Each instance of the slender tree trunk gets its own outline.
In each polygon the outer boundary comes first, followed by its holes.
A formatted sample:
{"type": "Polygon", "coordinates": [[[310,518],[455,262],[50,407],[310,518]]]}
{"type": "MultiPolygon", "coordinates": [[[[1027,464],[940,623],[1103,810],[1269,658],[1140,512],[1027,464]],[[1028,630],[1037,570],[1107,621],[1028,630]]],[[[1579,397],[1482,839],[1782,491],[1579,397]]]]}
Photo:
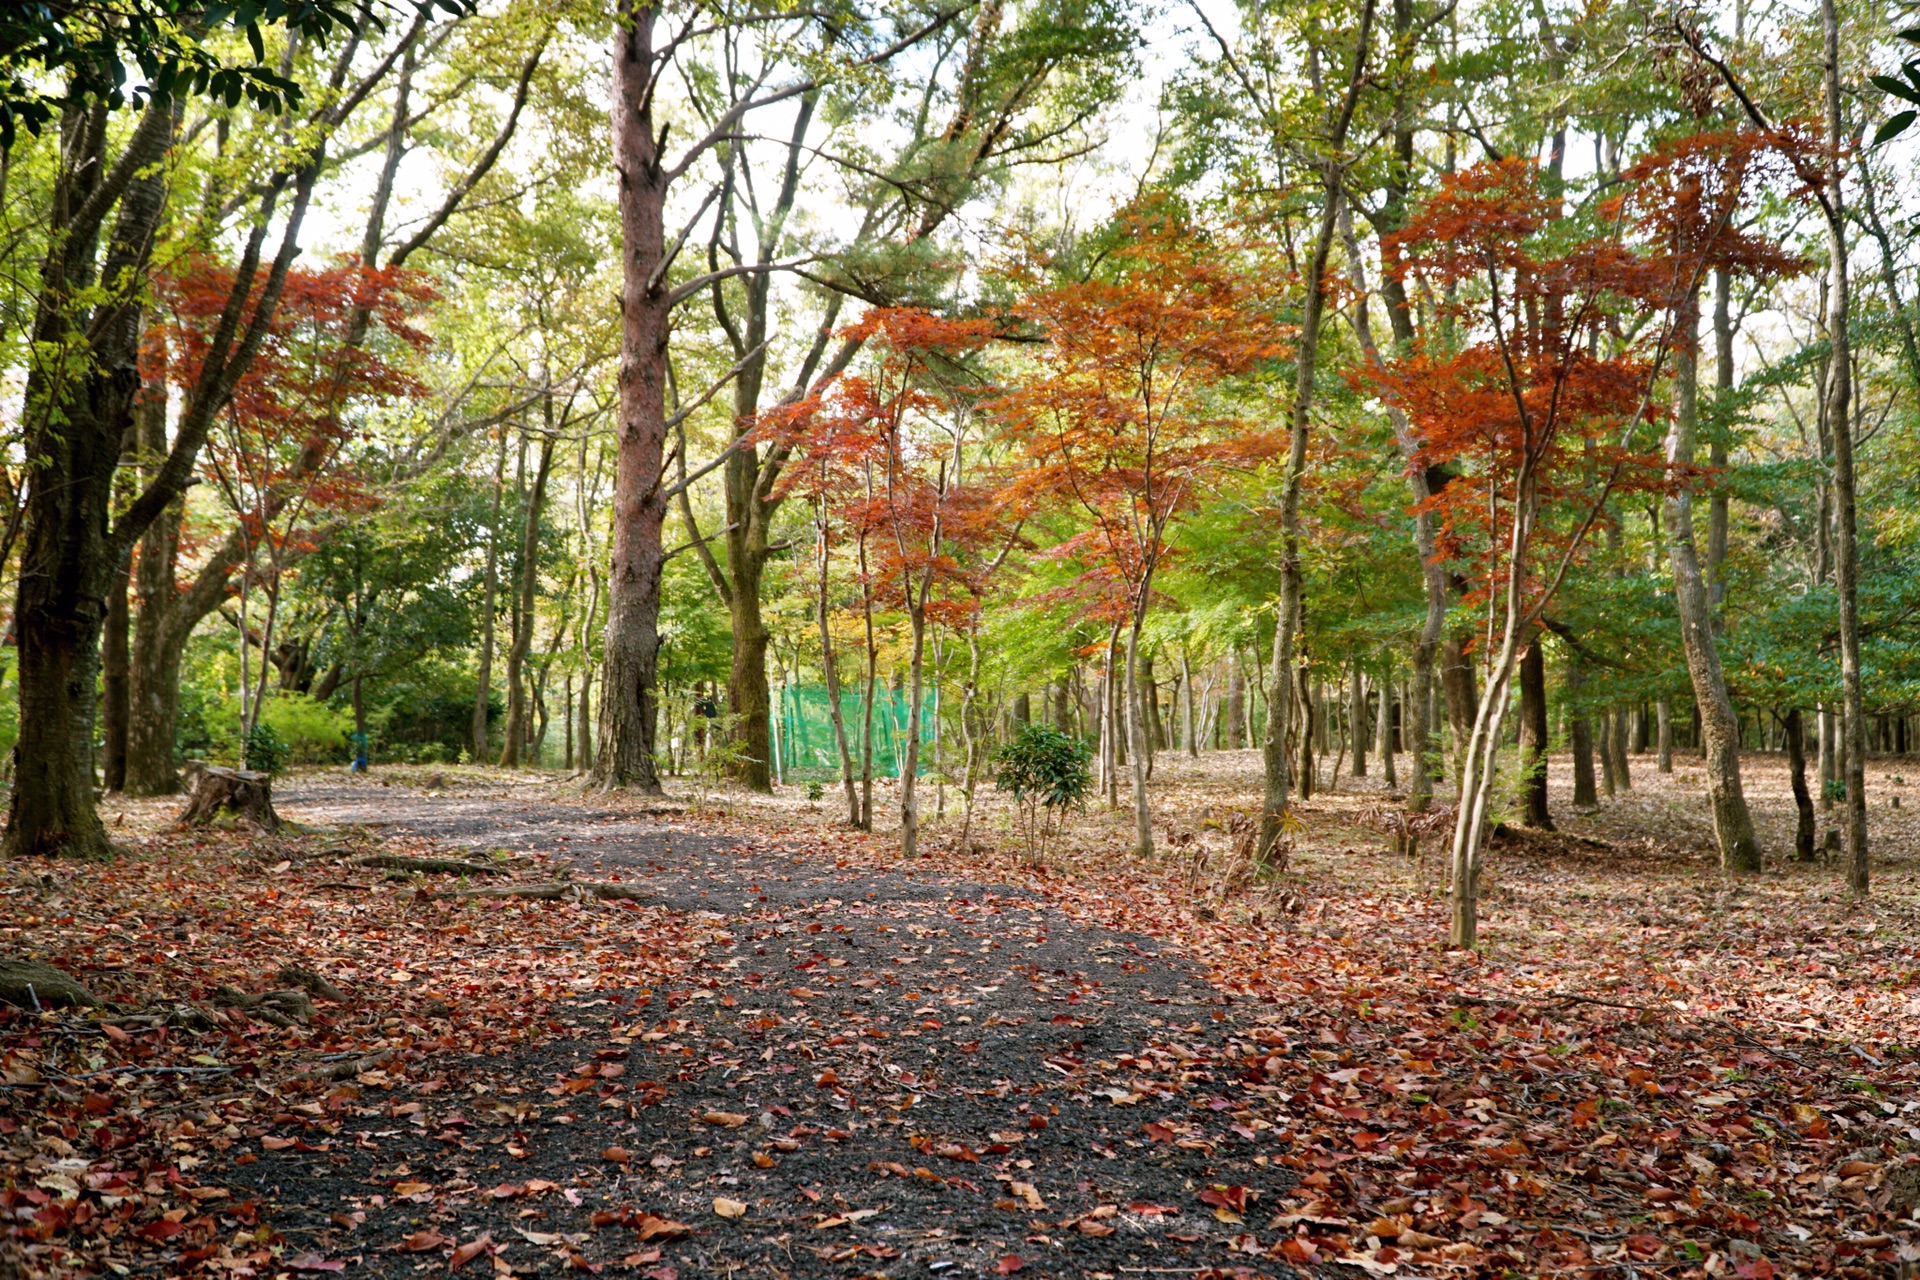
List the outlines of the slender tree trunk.
{"type": "Polygon", "coordinates": [[[1543,830],[1554,830],[1554,825],[1550,814],[1547,770],[1548,726],[1543,634],[1536,631],[1526,647],[1519,664],[1520,699],[1519,712],[1519,757],[1522,774],[1522,821],[1524,825],[1543,830]]]}
{"type": "Polygon", "coordinates": [[[1389,673],[1378,682],[1378,701],[1375,713],[1374,751],[1381,763],[1381,774],[1384,784],[1391,790],[1397,786],[1394,761],[1392,724],[1393,718],[1393,684],[1389,673]]]}
{"type": "Polygon", "coordinates": [[[1244,744],[1242,736],[1245,723],[1245,702],[1246,694],[1240,654],[1236,646],[1230,653],[1227,689],[1227,706],[1225,714],[1225,729],[1228,749],[1240,749],[1244,744]]]}
{"type": "Polygon", "coordinates": [[[1871,889],[1865,788],[1866,736],[1862,683],[1858,599],[1857,509],[1852,419],[1850,316],[1849,231],[1845,220],[1842,158],[1848,147],[1840,81],[1839,22],[1835,0],[1821,0],[1825,71],[1825,122],[1830,155],[1825,210],[1829,252],[1826,326],[1830,352],[1824,398],[1833,447],[1832,479],[1835,502],[1834,560],[1842,686],[1841,729],[1845,791],[1849,890],[1864,897],[1871,889]]]}
{"type": "Polygon", "coordinates": [[[1813,862],[1816,853],[1815,844],[1816,812],[1808,786],[1802,712],[1797,707],[1787,712],[1785,734],[1791,782],[1796,811],[1795,858],[1801,862],[1813,862]]]}
{"type": "Polygon", "coordinates": [[[862,712],[861,775],[861,793],[857,825],[861,830],[870,831],[872,827],[873,803],[873,737],[874,705],[877,683],[877,650],[874,628],[874,603],[868,576],[864,533],[858,540],[858,564],[862,585],[865,655],[864,684],[862,712]]]}
{"type": "Polygon", "coordinates": [[[1627,743],[1628,739],[1627,714],[1625,708],[1615,708],[1609,715],[1609,730],[1608,749],[1611,754],[1615,784],[1620,791],[1627,791],[1632,789],[1627,743]]]}
{"type": "Polygon", "coordinates": [[[1660,773],[1670,775],[1673,771],[1672,759],[1673,739],[1671,711],[1669,702],[1663,698],[1656,704],[1657,726],[1657,768],[1660,773]]]}
{"type": "Polygon", "coordinates": [[[1299,708],[1300,755],[1297,781],[1299,797],[1303,800],[1311,798],[1316,789],[1315,756],[1316,734],[1325,734],[1324,698],[1309,684],[1303,655],[1300,666],[1295,677],[1297,699],[1299,708]]]}
{"type": "Polygon", "coordinates": [[[1141,635],[1150,598],[1151,574],[1150,569],[1140,584],[1127,639],[1125,680],[1127,714],[1125,719],[1131,744],[1132,784],[1135,825],[1135,855],[1147,860],[1153,856],[1152,818],[1148,800],[1148,780],[1150,768],[1150,750],[1146,712],[1143,702],[1145,691],[1142,675],[1141,635]]]}
{"type": "MultiPolygon", "coordinates": [[[[1709,463],[1717,472],[1709,500],[1709,515],[1705,575],[1710,608],[1718,627],[1726,590],[1724,576],[1730,518],[1729,491],[1723,473],[1729,462],[1725,426],[1731,419],[1735,378],[1730,274],[1725,268],[1714,271],[1713,329],[1715,336],[1715,402],[1722,412],[1720,426],[1709,445],[1709,463]]],[[[1671,772],[1670,762],[1661,766],[1662,773],[1671,772]]]]}
{"type": "Polygon", "coordinates": [[[1368,698],[1365,679],[1355,658],[1349,690],[1347,729],[1352,758],[1350,768],[1351,776],[1358,778],[1367,776],[1367,758],[1368,698]]]}
{"type": "Polygon", "coordinates": [[[1188,653],[1183,641],[1181,649],[1181,722],[1184,748],[1188,757],[1198,759],[1198,745],[1195,734],[1195,713],[1191,666],[1188,653]]]}
{"type": "Polygon", "coordinates": [[[123,564],[111,573],[102,648],[103,677],[102,686],[103,785],[107,792],[121,792],[125,789],[130,713],[130,566],[123,564]]]}
{"type": "MultiPolygon", "coordinates": [[[[1574,779],[1573,804],[1576,809],[1591,809],[1597,807],[1598,801],[1595,784],[1594,752],[1591,720],[1583,711],[1570,716],[1569,733],[1574,779]]],[[[1585,680],[1585,671],[1577,652],[1571,652],[1569,661],[1567,681],[1567,692],[1570,700],[1576,700],[1585,680]]]]}
{"type": "Polygon", "coordinates": [[[476,693],[471,725],[472,759],[482,763],[490,753],[489,728],[492,672],[496,632],[500,528],[507,447],[507,432],[503,427],[500,431],[493,483],[492,512],[489,528],[485,574],[482,591],[480,648],[477,662],[476,693]]]}
{"type": "Polygon", "coordinates": [[[912,597],[913,585],[908,583],[909,599],[908,613],[912,640],[909,659],[908,721],[906,726],[900,774],[902,855],[908,860],[918,857],[919,812],[917,802],[917,772],[919,756],[919,733],[924,685],[924,662],[926,621],[925,608],[931,573],[930,568],[920,584],[917,604],[912,597]]]}
{"type": "MultiPolygon", "coordinates": [[[[1719,656],[1708,589],[1701,570],[1695,542],[1691,495],[1683,487],[1667,497],[1664,507],[1677,610],[1681,623],[1683,644],[1706,747],[1706,784],[1723,871],[1751,875],[1761,870],[1761,858],[1741,779],[1738,731],[1719,656]]],[[[1694,463],[1698,397],[1698,294],[1690,289],[1679,303],[1673,353],[1675,405],[1665,449],[1668,463],[1680,468],[1694,463]]]]}
{"type": "Polygon", "coordinates": [[[508,655],[506,678],[508,697],[507,721],[499,764],[503,767],[517,767],[521,762],[522,743],[527,734],[527,703],[524,674],[533,636],[539,573],[540,524],[544,508],[554,449],[551,396],[549,389],[546,411],[548,429],[543,435],[534,474],[527,497],[520,548],[512,641],[508,655]]]}

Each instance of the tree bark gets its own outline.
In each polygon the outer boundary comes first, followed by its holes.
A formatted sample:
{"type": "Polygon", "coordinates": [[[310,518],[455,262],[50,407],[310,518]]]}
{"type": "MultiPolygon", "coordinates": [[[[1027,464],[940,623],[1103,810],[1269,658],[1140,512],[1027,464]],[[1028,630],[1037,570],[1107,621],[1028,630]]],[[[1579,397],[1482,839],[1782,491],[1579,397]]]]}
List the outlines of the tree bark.
{"type": "Polygon", "coordinates": [[[1394,761],[1392,724],[1393,716],[1393,686],[1391,678],[1387,677],[1378,682],[1378,700],[1375,712],[1374,750],[1381,763],[1381,775],[1386,788],[1393,789],[1397,786],[1394,761]]]}
{"type": "Polygon", "coordinates": [[[1829,254],[1826,325],[1830,352],[1824,398],[1833,451],[1832,479],[1835,500],[1834,559],[1842,685],[1840,762],[1844,772],[1849,889],[1861,897],[1870,891],[1870,874],[1865,785],[1866,740],[1858,611],[1857,503],[1851,415],[1851,380],[1849,234],[1845,219],[1842,158],[1848,146],[1840,83],[1839,24],[1835,0],[1821,0],[1825,81],[1824,108],[1829,158],[1825,205],[1829,254]]]}
{"type": "Polygon", "coordinates": [[[1547,768],[1548,726],[1543,632],[1535,631],[1520,660],[1519,759],[1522,776],[1522,824],[1542,830],[1555,830],[1549,807],[1547,768]]]}
{"type": "Polygon", "coordinates": [[[1669,774],[1673,773],[1672,757],[1673,739],[1671,709],[1668,700],[1662,699],[1656,705],[1657,727],[1657,768],[1660,773],[1669,774]]]}
{"type": "Polygon", "coordinates": [[[660,154],[662,135],[655,125],[654,96],[657,62],[653,39],[657,8],[625,0],[616,11],[613,58],[614,104],[613,134],[622,237],[621,351],[609,611],[604,635],[603,702],[593,779],[604,787],[630,786],[648,794],[662,794],[653,757],[658,712],[656,679],[660,579],[663,566],[665,403],[671,298],[662,269],[667,248],[663,216],[670,179],[660,154]]]}
{"type": "MultiPolygon", "coordinates": [[[[1723,870],[1736,874],[1753,874],[1761,871],[1761,858],[1741,779],[1738,729],[1719,656],[1709,593],[1701,568],[1695,543],[1691,493],[1681,487],[1665,499],[1664,513],[1677,610],[1681,623],[1683,644],[1706,747],[1706,783],[1723,870]]],[[[1698,293],[1690,288],[1679,301],[1672,356],[1674,368],[1674,410],[1666,444],[1667,462],[1678,468],[1694,463],[1698,400],[1698,293]]]]}
{"type": "Polygon", "coordinates": [[[1370,723],[1366,682],[1356,660],[1348,690],[1349,696],[1347,734],[1351,746],[1350,774],[1357,778],[1367,776],[1367,739],[1370,723]]]}
{"type": "Polygon", "coordinates": [[[490,710],[492,673],[496,636],[499,565],[500,522],[503,500],[505,464],[507,449],[507,431],[503,426],[500,430],[493,483],[492,513],[489,528],[485,573],[482,590],[480,647],[477,662],[476,692],[471,724],[472,758],[477,762],[484,761],[490,754],[490,710]]]}
{"type": "MultiPolygon", "coordinates": [[[[1582,710],[1571,715],[1569,733],[1574,779],[1573,804],[1576,809],[1591,809],[1597,807],[1598,801],[1595,784],[1594,749],[1591,720],[1582,710]]],[[[1585,672],[1578,653],[1573,651],[1568,659],[1567,692],[1570,700],[1577,700],[1585,679],[1585,672]]]]}
{"type": "Polygon", "coordinates": [[[516,767],[521,763],[522,745],[527,736],[527,693],[524,667],[531,648],[539,574],[540,523],[545,503],[554,449],[551,395],[549,391],[546,407],[548,430],[543,434],[532,482],[527,497],[520,548],[513,632],[506,670],[508,708],[504,740],[499,762],[502,767],[516,767]]]}
{"type": "Polygon", "coordinates": [[[1795,858],[1802,863],[1815,860],[1816,812],[1807,782],[1807,764],[1802,713],[1798,707],[1788,711],[1785,727],[1786,746],[1796,813],[1795,858]]]}

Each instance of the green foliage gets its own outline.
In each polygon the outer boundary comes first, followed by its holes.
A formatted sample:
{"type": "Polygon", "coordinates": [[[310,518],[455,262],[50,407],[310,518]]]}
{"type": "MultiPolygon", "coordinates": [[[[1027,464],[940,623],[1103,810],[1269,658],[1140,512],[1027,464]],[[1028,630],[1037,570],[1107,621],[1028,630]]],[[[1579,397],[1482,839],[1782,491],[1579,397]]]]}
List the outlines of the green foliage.
{"type": "Polygon", "coordinates": [[[271,775],[284,771],[290,756],[289,748],[271,723],[262,717],[247,733],[244,741],[243,762],[244,768],[271,775]]]}
{"type": "Polygon", "coordinates": [[[1012,794],[1021,818],[1022,832],[1030,860],[1039,861],[1067,811],[1080,806],[1092,786],[1089,744],[1043,724],[1030,724],[1022,728],[1012,741],[995,753],[996,790],[1012,794]]]}
{"type": "MultiPolygon", "coordinates": [[[[304,694],[288,692],[270,695],[262,709],[256,735],[263,731],[272,735],[278,745],[283,763],[307,765],[342,762],[351,728],[351,717],[346,712],[329,707],[304,694]]],[[[253,741],[250,737],[247,758],[252,759],[253,741]]]]}

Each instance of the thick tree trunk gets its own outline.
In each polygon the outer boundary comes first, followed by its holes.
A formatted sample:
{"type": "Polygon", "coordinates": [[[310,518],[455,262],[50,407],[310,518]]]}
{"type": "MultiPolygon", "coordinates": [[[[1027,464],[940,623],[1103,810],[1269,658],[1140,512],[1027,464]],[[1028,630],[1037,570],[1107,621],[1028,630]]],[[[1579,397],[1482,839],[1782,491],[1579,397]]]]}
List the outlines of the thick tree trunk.
{"type": "MultiPolygon", "coordinates": [[[[178,590],[176,575],[184,503],[176,500],[165,508],[141,538],[132,584],[138,607],[129,660],[127,752],[123,789],[127,795],[147,797],[172,794],[179,789],[175,755],[180,662],[186,639],[181,633],[187,607],[178,590]]],[[[167,452],[166,397],[151,387],[136,409],[142,470],[150,475],[167,452]]]]}
{"type": "Polygon", "coordinates": [[[669,177],[662,165],[654,113],[656,59],[652,39],[657,10],[628,2],[616,12],[614,41],[614,145],[623,246],[622,330],[612,560],[604,644],[603,705],[593,779],[602,786],[630,786],[653,795],[661,792],[653,757],[658,710],[656,680],[660,578],[663,565],[665,402],[671,295],[660,269],[666,250],[664,213],[669,177]]]}
{"type": "Polygon", "coordinates": [[[1628,717],[1625,708],[1617,708],[1610,712],[1609,723],[1608,751],[1611,756],[1615,784],[1620,791],[1632,790],[1628,750],[1628,717]]]}
{"type": "Polygon", "coordinates": [[[33,335],[42,350],[59,350],[80,337],[70,327],[89,329],[91,365],[78,375],[34,361],[28,371],[25,401],[34,468],[26,496],[16,612],[19,726],[9,814],[0,855],[105,857],[111,848],[95,807],[94,739],[96,687],[109,590],[129,548],[111,529],[113,485],[140,385],[137,358],[144,309],[125,282],[140,275],[164,204],[166,176],[158,162],[171,132],[172,110],[156,103],[148,108],[113,172],[145,165],[125,179],[117,222],[103,264],[95,276],[100,224],[68,225],[102,183],[105,108],[70,108],[62,119],[61,160],[51,219],[54,234],[43,269],[33,335]],[[87,316],[74,314],[97,279],[110,296],[87,316]]]}
{"type": "MultiPolygon", "coordinates": [[[[1750,875],[1761,870],[1761,857],[1742,785],[1738,730],[1719,657],[1709,594],[1700,566],[1695,542],[1691,494],[1681,488],[1667,498],[1664,505],[1677,610],[1681,622],[1683,645],[1706,746],[1706,784],[1723,871],[1750,875]]],[[[1698,295],[1691,291],[1680,300],[1673,353],[1675,406],[1665,449],[1669,464],[1681,467],[1694,463],[1698,397],[1698,295]]]]}
{"type": "Polygon", "coordinates": [[[733,566],[729,608],[733,646],[728,679],[729,710],[736,717],[733,732],[741,748],[741,756],[730,768],[731,775],[750,790],[769,794],[772,789],[770,720],[771,693],[767,676],[767,654],[770,636],[762,616],[760,599],[764,554],[748,554],[733,566]]]}
{"type": "Polygon", "coordinates": [[[1547,769],[1548,726],[1543,635],[1537,631],[1524,651],[1519,664],[1520,703],[1519,710],[1519,758],[1522,775],[1522,824],[1538,829],[1553,830],[1554,826],[1549,809],[1547,769]]]}
{"type": "Polygon", "coordinates": [[[1812,862],[1815,857],[1816,813],[1807,781],[1807,765],[1802,713],[1799,708],[1793,708],[1786,717],[1785,734],[1792,790],[1796,811],[1795,857],[1799,862],[1812,862]]]}

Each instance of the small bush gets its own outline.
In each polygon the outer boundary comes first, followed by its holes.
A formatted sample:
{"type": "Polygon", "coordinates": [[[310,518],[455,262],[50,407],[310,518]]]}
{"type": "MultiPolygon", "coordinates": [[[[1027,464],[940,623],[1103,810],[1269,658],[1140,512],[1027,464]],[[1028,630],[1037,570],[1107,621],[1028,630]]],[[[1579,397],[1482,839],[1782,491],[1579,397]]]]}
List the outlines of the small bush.
{"type": "Polygon", "coordinates": [[[243,764],[246,769],[271,775],[280,773],[286,767],[288,754],[286,745],[270,723],[263,719],[255,724],[245,737],[243,764]]]}
{"type": "Polygon", "coordinates": [[[1018,808],[1029,860],[1038,862],[1044,855],[1048,841],[1056,834],[1067,810],[1081,805],[1092,784],[1089,744],[1048,726],[1030,723],[1007,745],[996,752],[996,789],[1011,794],[1018,808]]]}

